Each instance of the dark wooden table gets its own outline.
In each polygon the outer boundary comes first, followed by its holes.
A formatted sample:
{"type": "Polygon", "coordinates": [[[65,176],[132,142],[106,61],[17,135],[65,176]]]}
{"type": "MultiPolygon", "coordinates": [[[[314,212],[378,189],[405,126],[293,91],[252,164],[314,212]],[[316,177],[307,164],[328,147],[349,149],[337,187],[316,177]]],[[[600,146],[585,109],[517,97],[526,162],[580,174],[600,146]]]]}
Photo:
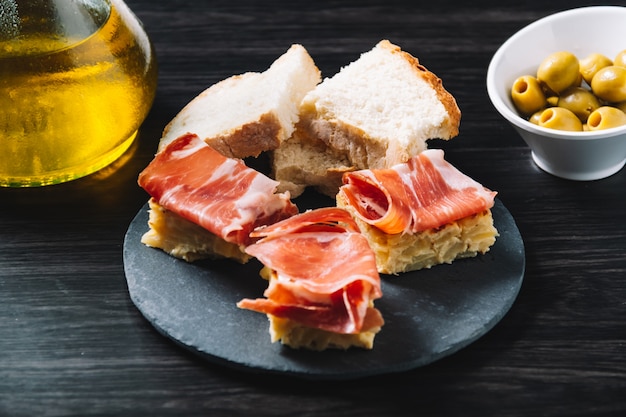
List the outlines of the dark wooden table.
{"type": "Polygon", "coordinates": [[[485,88],[486,68],[497,47],[519,28],[550,13],[593,2],[554,0],[549,2],[455,1],[441,0],[428,2],[368,1],[268,2],[240,1],[127,0],[152,38],[159,59],[160,74],[157,98],[135,146],[123,160],[91,176],[66,184],[35,189],[0,189],[0,415],[5,416],[244,416],[335,416],[442,415],[557,416],[626,416],[626,169],[600,182],[574,182],[556,178],[539,170],[531,160],[528,148],[491,106],[485,88]],[[519,296],[510,311],[489,333],[457,353],[426,366],[406,372],[338,382],[313,381],[240,372],[206,362],[163,337],[144,319],[129,298],[123,267],[122,246],[126,228],[148,197],[136,184],[137,175],[153,157],[163,127],[185,103],[209,85],[236,73],[263,70],[293,43],[302,43],[328,77],[385,37],[419,57],[422,63],[442,78],[447,89],[456,97],[463,114],[460,136],[447,143],[437,143],[456,166],[495,191],[516,220],[526,247],[526,274],[519,296]]]}

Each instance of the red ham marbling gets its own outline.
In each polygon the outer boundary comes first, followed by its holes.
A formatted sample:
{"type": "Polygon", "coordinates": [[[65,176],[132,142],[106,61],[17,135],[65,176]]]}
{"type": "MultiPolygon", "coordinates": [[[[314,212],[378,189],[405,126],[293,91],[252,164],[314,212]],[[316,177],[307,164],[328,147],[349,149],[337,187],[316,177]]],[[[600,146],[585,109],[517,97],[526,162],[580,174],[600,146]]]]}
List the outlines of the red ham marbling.
{"type": "Polygon", "coordinates": [[[415,233],[429,229],[437,228],[451,222],[483,211],[492,207],[496,193],[486,188],[454,167],[444,159],[444,151],[432,148],[412,157],[407,163],[399,164],[387,169],[361,170],[344,174],[343,180],[344,184],[339,191],[353,208],[360,219],[388,234],[407,233],[415,233]]]}
{"type": "Polygon", "coordinates": [[[138,182],[159,205],[203,227],[228,242],[244,246],[253,243],[249,233],[257,227],[273,223],[298,213],[298,209],[291,201],[288,193],[277,194],[276,189],[279,183],[246,165],[242,160],[226,157],[207,145],[194,134],[186,134],[171,142],[163,151],[159,152],[151,162],[139,175],[138,182]]]}
{"type": "Polygon", "coordinates": [[[337,208],[323,208],[305,212],[254,232],[254,236],[263,238],[245,249],[247,253],[257,258],[274,272],[264,296],[268,298],[245,299],[237,303],[239,307],[296,321],[304,326],[333,332],[350,334],[362,332],[365,322],[368,328],[382,325],[382,316],[372,305],[371,301],[382,296],[379,277],[374,256],[364,236],[360,234],[352,218],[345,210],[337,208]]]}

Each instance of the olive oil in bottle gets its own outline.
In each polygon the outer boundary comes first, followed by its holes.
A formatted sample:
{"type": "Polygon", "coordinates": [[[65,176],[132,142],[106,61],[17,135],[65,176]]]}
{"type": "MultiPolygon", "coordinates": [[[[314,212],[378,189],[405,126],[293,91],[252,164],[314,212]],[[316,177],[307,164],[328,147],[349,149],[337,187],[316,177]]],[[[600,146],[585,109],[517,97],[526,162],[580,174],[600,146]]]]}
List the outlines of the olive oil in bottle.
{"type": "Polygon", "coordinates": [[[2,6],[0,22],[0,186],[38,186],[68,181],[95,172],[119,158],[131,145],[153,102],[157,79],[156,62],[150,42],[137,18],[121,0],[32,0],[28,1],[8,0],[2,6]]]}

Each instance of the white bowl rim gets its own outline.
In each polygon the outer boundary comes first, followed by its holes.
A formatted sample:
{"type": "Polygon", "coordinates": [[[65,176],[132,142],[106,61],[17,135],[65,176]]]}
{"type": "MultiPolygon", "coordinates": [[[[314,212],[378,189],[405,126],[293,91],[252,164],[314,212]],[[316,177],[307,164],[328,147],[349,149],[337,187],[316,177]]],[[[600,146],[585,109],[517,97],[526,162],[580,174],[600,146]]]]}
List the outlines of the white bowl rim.
{"type": "Polygon", "coordinates": [[[518,38],[531,31],[536,27],[547,23],[551,21],[574,15],[592,12],[593,13],[624,13],[626,16],[626,7],[620,6],[584,6],[559,12],[546,16],[531,23],[519,30],[506,40],[498,49],[492,58],[488,67],[487,74],[487,89],[490,100],[499,113],[511,123],[520,128],[534,133],[540,135],[555,138],[560,138],[578,140],[591,140],[611,137],[622,134],[626,134],[626,125],[603,130],[578,132],[574,131],[565,131],[546,128],[536,125],[526,120],[507,106],[498,93],[497,87],[495,84],[495,66],[501,59],[507,47],[518,38]]]}

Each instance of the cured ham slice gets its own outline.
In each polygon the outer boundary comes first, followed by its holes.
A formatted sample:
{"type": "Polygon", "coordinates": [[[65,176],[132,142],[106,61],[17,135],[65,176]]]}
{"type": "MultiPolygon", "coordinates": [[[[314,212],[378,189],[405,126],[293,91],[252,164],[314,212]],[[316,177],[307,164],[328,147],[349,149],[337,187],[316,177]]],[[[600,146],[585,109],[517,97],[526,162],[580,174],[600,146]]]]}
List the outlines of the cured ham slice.
{"type": "MultiPolygon", "coordinates": [[[[351,335],[375,329],[374,334],[383,324],[382,316],[373,306],[373,300],[382,297],[380,281],[373,252],[352,218],[345,210],[331,207],[307,211],[269,226],[257,230],[252,234],[262,238],[245,249],[247,253],[255,257],[271,271],[269,284],[264,294],[266,298],[245,299],[237,303],[239,307],[267,314],[271,317],[288,320],[302,327],[333,333],[351,335]]],[[[285,335],[279,334],[273,340],[282,339],[285,344],[285,335]]]]}
{"type": "Polygon", "coordinates": [[[365,222],[389,234],[404,233],[414,233],[439,227],[446,224],[489,209],[493,206],[496,193],[487,189],[477,182],[459,171],[444,159],[444,151],[436,149],[431,149],[418,154],[405,163],[386,169],[357,171],[345,174],[340,192],[359,218],[365,222]]]}
{"type": "Polygon", "coordinates": [[[346,209],[353,217],[375,253],[379,273],[393,274],[426,268],[439,264],[452,262],[456,259],[476,256],[487,252],[494,243],[498,234],[494,225],[491,211],[496,194],[461,172],[445,160],[443,150],[425,150],[406,162],[387,169],[363,170],[344,174],[343,183],[337,195],[337,206],[346,209]]]}
{"type": "Polygon", "coordinates": [[[193,134],[186,134],[171,142],[163,151],[159,152],[139,176],[138,182],[160,206],[200,226],[228,242],[244,247],[253,242],[249,232],[260,226],[274,223],[298,213],[298,209],[290,200],[289,193],[276,194],[278,183],[257,171],[246,166],[242,160],[225,157],[193,134]]]}

